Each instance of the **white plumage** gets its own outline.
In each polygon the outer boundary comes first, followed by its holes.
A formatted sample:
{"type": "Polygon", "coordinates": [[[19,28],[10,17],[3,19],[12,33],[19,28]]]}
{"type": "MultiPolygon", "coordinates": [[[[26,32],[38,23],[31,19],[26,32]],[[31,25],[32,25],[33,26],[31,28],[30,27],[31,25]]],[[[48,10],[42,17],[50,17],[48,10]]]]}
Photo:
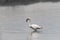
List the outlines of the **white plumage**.
{"type": "Polygon", "coordinates": [[[40,26],[36,24],[29,25],[29,26],[34,28],[37,29],[35,28],[40,28],[40,26]]]}
{"type": "Polygon", "coordinates": [[[29,16],[26,20],[26,22],[30,23],[29,24],[29,27],[36,31],[38,30],[36,29],[42,29],[42,26],[40,26],[36,24],[30,24],[31,20],[29,16]]]}

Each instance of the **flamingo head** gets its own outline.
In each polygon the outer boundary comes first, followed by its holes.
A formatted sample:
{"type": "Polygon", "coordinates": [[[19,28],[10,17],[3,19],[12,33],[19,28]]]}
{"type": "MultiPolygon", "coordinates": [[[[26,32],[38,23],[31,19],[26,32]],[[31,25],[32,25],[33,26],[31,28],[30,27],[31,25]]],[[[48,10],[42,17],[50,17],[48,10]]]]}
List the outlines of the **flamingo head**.
{"type": "Polygon", "coordinates": [[[26,20],[26,22],[30,22],[31,20],[31,18],[29,16],[26,20]]]}

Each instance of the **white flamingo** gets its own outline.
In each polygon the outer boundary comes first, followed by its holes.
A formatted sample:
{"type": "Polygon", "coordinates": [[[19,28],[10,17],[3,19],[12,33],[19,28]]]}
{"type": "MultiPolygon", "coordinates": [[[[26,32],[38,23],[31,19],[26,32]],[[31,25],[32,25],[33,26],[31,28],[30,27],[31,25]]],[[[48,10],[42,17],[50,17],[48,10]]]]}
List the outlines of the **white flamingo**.
{"type": "Polygon", "coordinates": [[[35,31],[37,31],[37,29],[42,29],[43,27],[36,24],[30,24],[31,20],[29,16],[26,20],[26,22],[30,23],[29,24],[29,27],[33,29],[35,31]]]}

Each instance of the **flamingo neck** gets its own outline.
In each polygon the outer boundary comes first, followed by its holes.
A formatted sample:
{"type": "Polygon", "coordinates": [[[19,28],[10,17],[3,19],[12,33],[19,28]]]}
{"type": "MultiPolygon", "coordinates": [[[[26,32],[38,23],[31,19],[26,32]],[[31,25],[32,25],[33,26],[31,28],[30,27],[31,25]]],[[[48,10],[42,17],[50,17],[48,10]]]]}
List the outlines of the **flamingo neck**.
{"type": "Polygon", "coordinates": [[[29,27],[31,25],[29,22],[29,27]]]}
{"type": "Polygon", "coordinates": [[[29,19],[28,21],[29,27],[31,22],[29,19]]]}
{"type": "Polygon", "coordinates": [[[28,20],[28,24],[30,27],[31,23],[31,20],[28,20]]]}

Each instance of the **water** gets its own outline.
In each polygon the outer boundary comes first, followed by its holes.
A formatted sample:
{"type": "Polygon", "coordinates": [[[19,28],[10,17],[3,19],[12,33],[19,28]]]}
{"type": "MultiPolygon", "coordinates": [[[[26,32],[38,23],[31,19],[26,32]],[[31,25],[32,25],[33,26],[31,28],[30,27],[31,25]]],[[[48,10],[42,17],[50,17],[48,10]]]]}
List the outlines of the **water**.
{"type": "Polygon", "coordinates": [[[22,6],[8,7],[0,7],[1,11],[0,9],[0,40],[60,40],[60,30],[59,32],[60,28],[60,2],[56,3],[39,3],[30,5],[22,6]],[[31,22],[32,25],[34,23],[40,25],[44,27],[43,29],[36,32],[29,28],[28,23],[25,22],[26,17],[27,17],[30,16],[32,21],[31,22]]]}

